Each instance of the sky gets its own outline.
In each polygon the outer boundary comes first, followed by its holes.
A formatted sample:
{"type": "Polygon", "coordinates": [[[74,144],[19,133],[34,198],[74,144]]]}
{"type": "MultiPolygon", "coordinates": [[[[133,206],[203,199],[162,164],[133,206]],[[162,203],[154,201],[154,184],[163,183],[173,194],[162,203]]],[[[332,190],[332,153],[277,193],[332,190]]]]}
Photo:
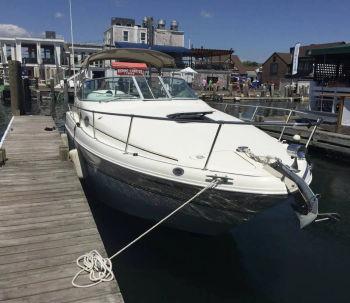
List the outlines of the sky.
{"type": "MultiPolygon", "coordinates": [[[[196,0],[72,0],[74,38],[76,42],[103,42],[103,32],[109,27],[111,17],[125,17],[134,18],[139,25],[144,16],[153,16],[155,20],[165,19],[167,28],[173,18],[179,22],[180,27],[185,33],[185,47],[189,46],[189,40],[194,47],[226,49],[232,48],[241,59],[263,62],[275,51],[284,52],[289,52],[289,48],[299,41],[303,44],[321,43],[350,40],[350,0],[196,0]]],[[[66,41],[70,41],[69,4],[68,0],[0,0],[2,11],[0,21],[0,36],[39,36],[46,30],[53,30],[64,37],[66,41]]]]}

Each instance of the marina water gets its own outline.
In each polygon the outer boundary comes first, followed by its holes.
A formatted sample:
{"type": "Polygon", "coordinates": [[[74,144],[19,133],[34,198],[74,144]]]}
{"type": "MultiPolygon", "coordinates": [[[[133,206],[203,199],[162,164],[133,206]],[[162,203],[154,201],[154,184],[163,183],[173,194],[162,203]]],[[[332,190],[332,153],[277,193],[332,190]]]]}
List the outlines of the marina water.
{"type": "MultiPolygon", "coordinates": [[[[350,172],[350,163],[349,159],[327,155],[322,151],[311,149],[309,157],[313,165],[314,180],[311,185],[315,192],[321,194],[320,205],[320,212],[338,211],[342,218],[338,223],[327,222],[315,223],[303,230],[298,229],[298,223],[289,206],[281,205],[259,215],[250,222],[239,227],[224,235],[216,237],[201,236],[161,227],[121,255],[114,263],[114,268],[125,302],[300,302],[349,302],[348,287],[350,267],[350,192],[349,188],[350,172]]],[[[83,183],[90,204],[102,238],[108,253],[113,253],[149,227],[152,223],[110,209],[102,203],[104,197],[97,197],[89,184],[83,183]]],[[[0,103],[0,138],[10,119],[10,108],[0,103]]],[[[61,119],[63,110],[58,109],[58,122],[61,130],[64,123],[61,119]]]]}

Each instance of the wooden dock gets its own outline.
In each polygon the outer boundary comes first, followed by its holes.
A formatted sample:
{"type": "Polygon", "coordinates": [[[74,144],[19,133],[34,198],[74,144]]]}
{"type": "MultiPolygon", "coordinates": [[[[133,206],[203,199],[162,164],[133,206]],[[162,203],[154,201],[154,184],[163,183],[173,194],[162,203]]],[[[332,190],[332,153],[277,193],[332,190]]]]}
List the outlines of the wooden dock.
{"type": "MultiPolygon", "coordinates": [[[[350,135],[326,131],[321,129],[317,129],[310,143],[310,145],[332,153],[338,153],[348,157],[350,156],[350,135]]],[[[289,141],[293,141],[293,136],[296,134],[300,135],[300,143],[306,144],[311,132],[312,128],[308,129],[305,127],[296,128],[286,128],[284,133],[282,139],[289,141]]],[[[265,126],[260,128],[275,138],[279,138],[281,132],[281,128],[273,126],[265,126]]]]}
{"type": "Polygon", "coordinates": [[[53,127],[54,123],[51,117],[39,116],[16,116],[5,142],[5,147],[8,160],[0,170],[0,302],[7,302],[111,302],[124,302],[117,281],[105,282],[91,288],[74,288],[71,284],[72,278],[78,269],[75,262],[78,256],[94,249],[100,251],[102,255],[106,256],[105,250],[80,183],[75,173],[72,163],[59,160],[58,149],[61,139],[57,130],[45,131],[45,127],[53,127]]]}

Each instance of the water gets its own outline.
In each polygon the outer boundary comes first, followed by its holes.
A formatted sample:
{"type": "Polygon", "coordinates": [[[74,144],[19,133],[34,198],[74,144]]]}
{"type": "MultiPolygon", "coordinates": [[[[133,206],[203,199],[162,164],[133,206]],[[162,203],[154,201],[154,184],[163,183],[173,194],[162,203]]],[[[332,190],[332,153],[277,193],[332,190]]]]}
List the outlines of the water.
{"type": "Polygon", "coordinates": [[[6,130],[8,124],[11,118],[11,111],[10,107],[3,105],[2,101],[0,99],[0,141],[3,135],[6,130]]]}
{"type": "MultiPolygon", "coordinates": [[[[162,227],[152,233],[118,257],[113,263],[116,276],[126,302],[257,302],[261,303],[274,302],[309,302],[350,302],[348,291],[350,267],[350,192],[349,188],[350,172],[350,160],[330,158],[321,152],[311,150],[310,159],[314,165],[314,180],[312,184],[314,191],[321,194],[320,212],[338,211],[343,219],[337,223],[326,222],[314,224],[301,231],[298,227],[298,223],[291,209],[284,204],[259,215],[250,222],[239,227],[224,235],[216,237],[199,236],[162,227]]],[[[83,183],[92,210],[107,251],[110,255],[148,228],[151,223],[113,210],[103,204],[103,197],[96,196],[91,185],[83,183]]],[[[9,119],[9,109],[2,106],[0,110],[0,134],[9,119]]]]}
{"type": "MultiPolygon", "coordinates": [[[[298,223],[290,207],[282,205],[260,215],[249,223],[241,226],[224,235],[217,237],[206,237],[173,230],[163,227],[156,231],[121,255],[113,264],[117,278],[126,302],[293,302],[349,302],[347,289],[350,270],[350,206],[348,183],[350,176],[349,163],[324,158],[322,154],[313,152],[310,159],[314,164],[314,180],[311,187],[321,195],[320,212],[338,211],[343,219],[339,222],[316,223],[303,230],[298,229],[298,223]]],[[[96,196],[90,186],[86,187],[96,220],[108,253],[112,254],[150,226],[149,222],[126,215],[113,210],[101,203],[103,198],[96,196]]]]}

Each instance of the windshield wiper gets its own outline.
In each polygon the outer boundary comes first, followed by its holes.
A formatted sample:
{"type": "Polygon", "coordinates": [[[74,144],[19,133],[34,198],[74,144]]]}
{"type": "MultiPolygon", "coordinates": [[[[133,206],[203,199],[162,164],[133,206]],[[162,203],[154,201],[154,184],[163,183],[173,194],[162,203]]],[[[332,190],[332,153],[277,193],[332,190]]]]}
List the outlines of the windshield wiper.
{"type": "Polygon", "coordinates": [[[214,112],[212,111],[205,111],[201,112],[184,112],[167,115],[168,118],[176,120],[196,120],[206,118],[205,116],[214,112]]]}

